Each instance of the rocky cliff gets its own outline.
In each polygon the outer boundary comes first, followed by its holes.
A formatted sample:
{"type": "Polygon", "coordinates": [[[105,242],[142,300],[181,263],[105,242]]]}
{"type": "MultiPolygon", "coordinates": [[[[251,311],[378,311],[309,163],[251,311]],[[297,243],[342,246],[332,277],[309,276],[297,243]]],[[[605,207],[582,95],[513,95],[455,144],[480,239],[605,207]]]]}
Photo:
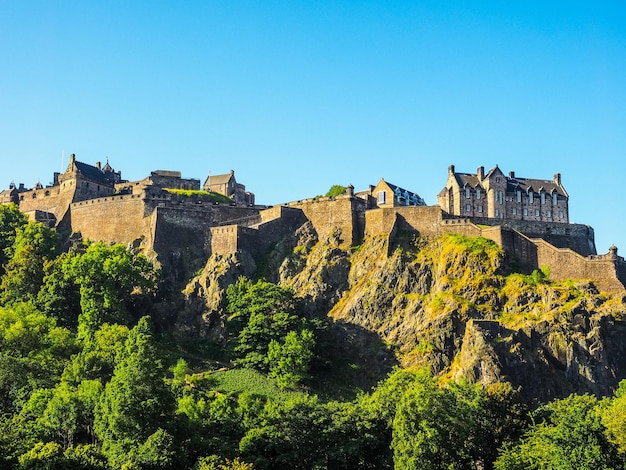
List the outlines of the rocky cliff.
{"type": "MultiPolygon", "coordinates": [[[[343,249],[337,233],[320,240],[310,224],[305,224],[295,233],[276,245],[261,258],[254,260],[244,252],[227,257],[213,256],[205,268],[186,288],[186,307],[178,322],[215,339],[220,335],[221,301],[225,287],[240,275],[251,277],[261,274],[270,280],[293,289],[310,313],[329,315],[337,323],[375,334],[387,345],[400,365],[426,367],[443,376],[487,384],[504,380],[520,387],[525,398],[545,400],[575,392],[589,392],[599,395],[611,393],[626,375],[626,295],[609,295],[601,293],[587,280],[550,281],[549,273],[537,272],[529,276],[512,273],[503,252],[490,240],[450,234],[437,238],[424,238],[408,233],[397,233],[391,247],[386,236],[369,237],[359,246],[343,249]]],[[[369,359],[369,364],[376,373],[388,370],[369,359]]],[[[379,354],[373,356],[388,364],[388,358],[379,354]]],[[[360,354],[368,355],[361,344],[360,354]]]]}

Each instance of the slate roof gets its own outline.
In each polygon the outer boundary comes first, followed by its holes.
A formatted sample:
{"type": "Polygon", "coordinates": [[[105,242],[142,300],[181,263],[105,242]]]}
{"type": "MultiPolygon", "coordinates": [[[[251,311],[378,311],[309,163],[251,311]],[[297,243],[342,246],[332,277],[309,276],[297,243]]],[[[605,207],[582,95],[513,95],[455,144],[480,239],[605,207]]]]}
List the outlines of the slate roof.
{"type": "Polygon", "coordinates": [[[110,184],[110,181],[101,170],[94,166],[83,163],[84,162],[75,161],[75,165],[78,172],[81,173],[84,177],[89,179],[95,182],[99,182],[105,184],[110,184]]]}
{"type": "Polygon", "coordinates": [[[479,180],[476,174],[460,173],[455,173],[455,176],[460,187],[465,187],[466,184],[473,188],[482,187],[482,185],[479,180]]]}
{"type": "Polygon", "coordinates": [[[399,187],[391,183],[385,181],[387,184],[394,192],[395,193],[399,191],[403,194],[402,195],[408,194],[409,198],[416,201],[417,205],[424,206],[426,205],[424,199],[420,197],[417,193],[412,192],[399,187]]]}
{"type": "MultiPolygon", "coordinates": [[[[511,177],[504,175],[507,182],[507,192],[514,192],[518,190],[527,192],[531,189],[536,192],[543,191],[550,194],[556,192],[558,195],[567,196],[567,194],[563,188],[553,180],[547,180],[527,178],[511,177]]],[[[484,188],[483,184],[479,181],[477,174],[461,173],[454,173],[455,177],[461,189],[467,185],[472,188],[480,187],[484,188]]],[[[491,175],[498,167],[494,167],[485,175],[485,179],[491,175]]]]}
{"type": "Polygon", "coordinates": [[[217,175],[209,175],[207,180],[209,185],[220,184],[227,184],[233,175],[232,173],[227,173],[229,174],[217,175]]]}
{"type": "Polygon", "coordinates": [[[531,189],[535,192],[543,191],[550,194],[555,193],[563,196],[567,196],[563,188],[554,181],[552,180],[545,180],[525,178],[516,178],[507,178],[507,192],[514,192],[519,190],[527,192],[531,189]]]}

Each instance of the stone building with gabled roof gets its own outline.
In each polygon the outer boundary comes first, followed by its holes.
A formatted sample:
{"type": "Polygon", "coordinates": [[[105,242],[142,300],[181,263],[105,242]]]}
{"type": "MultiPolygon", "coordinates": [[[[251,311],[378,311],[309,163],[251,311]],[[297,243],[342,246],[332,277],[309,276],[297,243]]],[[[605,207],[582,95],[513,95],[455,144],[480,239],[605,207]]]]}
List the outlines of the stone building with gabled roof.
{"type": "Polygon", "coordinates": [[[376,200],[377,207],[419,206],[425,206],[426,204],[424,200],[416,193],[412,192],[388,182],[382,178],[372,191],[372,195],[376,200]]]}
{"type": "Polygon", "coordinates": [[[453,164],[448,169],[448,179],[446,185],[438,195],[438,204],[447,213],[457,216],[473,218],[493,218],[497,219],[569,223],[568,204],[569,196],[562,184],[560,174],[555,174],[553,180],[547,180],[517,177],[512,170],[507,177],[497,166],[485,173],[484,167],[479,167],[476,174],[456,172],[453,164]]]}
{"type": "Polygon", "coordinates": [[[204,190],[218,193],[230,198],[238,205],[247,206],[255,206],[255,198],[254,194],[245,190],[245,185],[236,182],[233,169],[228,174],[216,175],[209,175],[206,180],[203,187],[204,190]]]}

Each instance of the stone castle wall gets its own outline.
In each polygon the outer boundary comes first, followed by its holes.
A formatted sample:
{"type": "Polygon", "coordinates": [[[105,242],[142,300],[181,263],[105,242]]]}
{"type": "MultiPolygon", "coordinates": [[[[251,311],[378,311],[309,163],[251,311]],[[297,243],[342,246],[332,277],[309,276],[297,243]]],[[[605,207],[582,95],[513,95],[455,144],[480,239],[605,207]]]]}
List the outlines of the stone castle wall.
{"type": "Polygon", "coordinates": [[[146,219],[144,202],[141,196],[129,194],[111,196],[74,203],[70,205],[72,231],[81,233],[83,237],[92,240],[104,240],[111,242],[129,244],[151,232],[150,227],[150,221],[146,219]]]}
{"type": "Polygon", "coordinates": [[[531,238],[540,238],[559,248],[569,248],[584,256],[596,254],[593,228],[587,225],[552,222],[540,222],[521,220],[502,220],[486,218],[474,218],[470,220],[479,225],[485,225],[492,226],[496,225],[512,229],[525,234],[531,238]]]}
{"type": "Polygon", "coordinates": [[[310,199],[289,203],[288,206],[302,210],[305,216],[313,225],[317,233],[320,240],[325,239],[337,230],[343,246],[352,246],[360,243],[362,239],[363,229],[361,226],[363,218],[361,213],[365,212],[365,201],[360,198],[349,196],[338,196],[335,198],[324,198],[310,199]]]}

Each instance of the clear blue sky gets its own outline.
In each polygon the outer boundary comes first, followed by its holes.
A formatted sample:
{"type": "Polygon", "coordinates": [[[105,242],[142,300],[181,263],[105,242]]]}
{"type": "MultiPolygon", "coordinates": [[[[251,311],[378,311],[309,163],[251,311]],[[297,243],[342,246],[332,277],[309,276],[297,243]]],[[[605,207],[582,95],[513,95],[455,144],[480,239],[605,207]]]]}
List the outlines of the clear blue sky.
{"type": "Polygon", "coordinates": [[[434,205],[451,163],[462,173],[498,164],[505,173],[514,170],[518,176],[550,179],[559,171],[570,197],[570,220],[594,226],[598,252],[605,253],[612,242],[626,255],[626,226],[623,183],[626,177],[626,3],[622,1],[420,1],[403,2],[237,1],[54,1],[0,0],[0,187],[8,188],[10,181],[47,184],[72,152],[83,162],[108,161],[129,180],[141,179],[156,169],[181,170],[184,177],[199,178],[235,170],[237,179],[257,195],[258,203],[274,204],[323,194],[333,184],[352,184],[359,190],[383,178],[417,193],[434,205]]]}

